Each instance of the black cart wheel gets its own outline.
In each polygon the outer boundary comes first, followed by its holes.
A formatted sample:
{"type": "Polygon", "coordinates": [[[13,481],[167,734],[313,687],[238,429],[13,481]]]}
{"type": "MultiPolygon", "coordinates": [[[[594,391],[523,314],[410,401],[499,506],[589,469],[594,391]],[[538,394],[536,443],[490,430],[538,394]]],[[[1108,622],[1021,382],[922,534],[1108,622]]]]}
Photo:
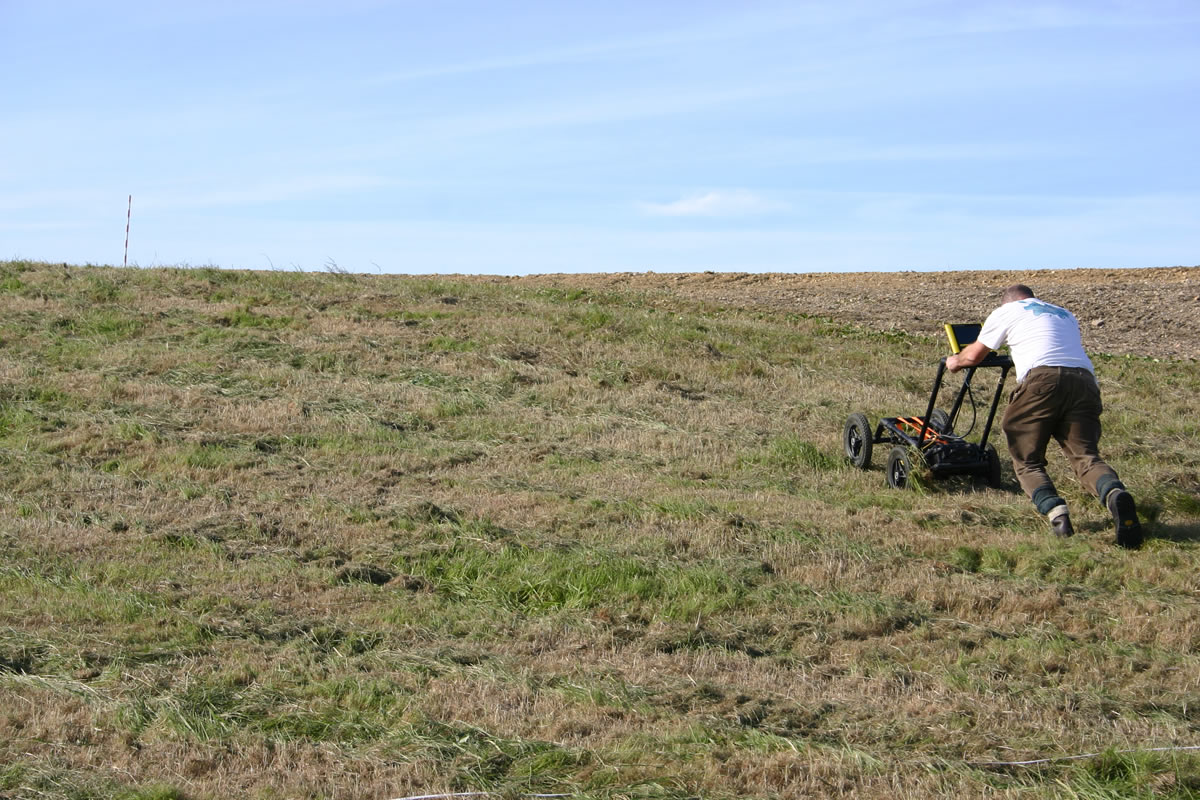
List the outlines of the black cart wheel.
{"type": "Polygon", "coordinates": [[[908,447],[901,446],[894,446],[889,454],[886,470],[886,475],[889,486],[896,489],[906,489],[909,484],[909,477],[912,472],[913,464],[908,447]]]}
{"type": "Polygon", "coordinates": [[[938,433],[947,433],[951,432],[949,415],[944,409],[935,409],[930,416],[929,422],[929,426],[938,433]]]}
{"type": "Polygon", "coordinates": [[[844,450],[847,457],[852,465],[860,469],[867,469],[871,460],[873,444],[873,436],[868,419],[861,413],[854,413],[849,416],[845,425],[843,438],[844,450]]]}
{"type": "Polygon", "coordinates": [[[1000,488],[1002,480],[1001,473],[1001,460],[994,446],[990,444],[985,447],[985,457],[987,464],[987,470],[985,474],[985,479],[988,486],[992,488],[1000,488]]]}

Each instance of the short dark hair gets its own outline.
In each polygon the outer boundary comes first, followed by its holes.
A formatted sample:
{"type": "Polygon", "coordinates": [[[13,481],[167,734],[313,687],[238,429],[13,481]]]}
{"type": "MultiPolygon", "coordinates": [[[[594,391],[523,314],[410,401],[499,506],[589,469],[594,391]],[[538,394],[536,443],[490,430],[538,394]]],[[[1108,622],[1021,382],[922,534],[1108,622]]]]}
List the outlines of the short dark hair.
{"type": "Polygon", "coordinates": [[[1005,289],[1002,295],[1002,303],[1006,303],[1018,300],[1032,298],[1035,296],[1033,290],[1029,287],[1023,284],[1015,284],[1005,289]]]}

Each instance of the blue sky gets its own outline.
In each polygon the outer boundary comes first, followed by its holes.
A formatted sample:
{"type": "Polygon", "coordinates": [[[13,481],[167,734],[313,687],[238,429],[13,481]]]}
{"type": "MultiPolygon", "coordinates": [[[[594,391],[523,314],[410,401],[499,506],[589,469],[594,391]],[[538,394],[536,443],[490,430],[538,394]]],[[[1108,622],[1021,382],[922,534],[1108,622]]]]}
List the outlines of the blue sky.
{"type": "Polygon", "coordinates": [[[206,265],[245,268],[427,273],[920,270],[1200,265],[1200,2],[1021,2],[980,1],[746,2],[667,1],[437,2],[227,0],[102,3],[65,0],[0,0],[0,257],[101,264],[122,263],[128,195],[134,196],[128,261],[141,266],[206,265]]]}

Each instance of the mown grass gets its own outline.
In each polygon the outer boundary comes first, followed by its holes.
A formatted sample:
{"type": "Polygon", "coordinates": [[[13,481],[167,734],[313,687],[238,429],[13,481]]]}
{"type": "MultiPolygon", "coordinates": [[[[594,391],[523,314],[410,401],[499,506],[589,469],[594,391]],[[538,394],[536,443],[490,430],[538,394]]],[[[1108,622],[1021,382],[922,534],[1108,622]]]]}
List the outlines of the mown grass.
{"type": "Polygon", "coordinates": [[[1144,508],[1149,539],[1138,553],[1114,548],[1106,514],[1052,461],[1080,533],[1071,541],[1054,540],[1011,479],[999,492],[956,480],[902,493],[886,488],[880,464],[863,473],[844,465],[839,442],[846,414],[921,413],[941,346],[938,339],[861,329],[835,320],[697,304],[658,290],[599,290],[560,280],[281,274],[196,269],[126,270],[0,262],[0,798],[397,797],[448,791],[559,792],[580,797],[1198,797],[1200,732],[1199,465],[1194,404],[1200,385],[1197,364],[1095,354],[1106,403],[1104,449],[1144,508]]]}

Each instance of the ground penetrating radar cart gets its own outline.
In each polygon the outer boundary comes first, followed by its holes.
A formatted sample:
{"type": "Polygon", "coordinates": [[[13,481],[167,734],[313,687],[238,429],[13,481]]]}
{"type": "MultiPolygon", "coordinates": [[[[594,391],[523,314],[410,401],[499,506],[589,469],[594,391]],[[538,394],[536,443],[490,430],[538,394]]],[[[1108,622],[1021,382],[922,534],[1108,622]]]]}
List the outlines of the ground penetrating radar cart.
{"type": "MultiPolygon", "coordinates": [[[[1000,486],[1000,460],[995,448],[988,441],[1007,375],[1014,364],[1009,356],[990,352],[979,365],[965,369],[963,381],[948,412],[935,407],[946,370],[946,357],[940,360],[924,416],[888,417],[881,419],[873,431],[865,414],[855,412],[848,417],[843,432],[843,443],[846,456],[856,468],[869,469],[874,444],[892,444],[886,467],[887,483],[894,488],[906,489],[915,466],[923,465],[934,480],[956,475],[972,476],[986,481],[990,487],[1000,486]],[[978,419],[978,408],[971,384],[979,369],[999,369],[1000,373],[978,441],[968,441],[978,419]],[[963,407],[967,399],[973,416],[968,431],[960,435],[954,432],[963,407]]],[[[953,353],[976,340],[981,328],[979,324],[946,324],[945,328],[953,353]]]]}

